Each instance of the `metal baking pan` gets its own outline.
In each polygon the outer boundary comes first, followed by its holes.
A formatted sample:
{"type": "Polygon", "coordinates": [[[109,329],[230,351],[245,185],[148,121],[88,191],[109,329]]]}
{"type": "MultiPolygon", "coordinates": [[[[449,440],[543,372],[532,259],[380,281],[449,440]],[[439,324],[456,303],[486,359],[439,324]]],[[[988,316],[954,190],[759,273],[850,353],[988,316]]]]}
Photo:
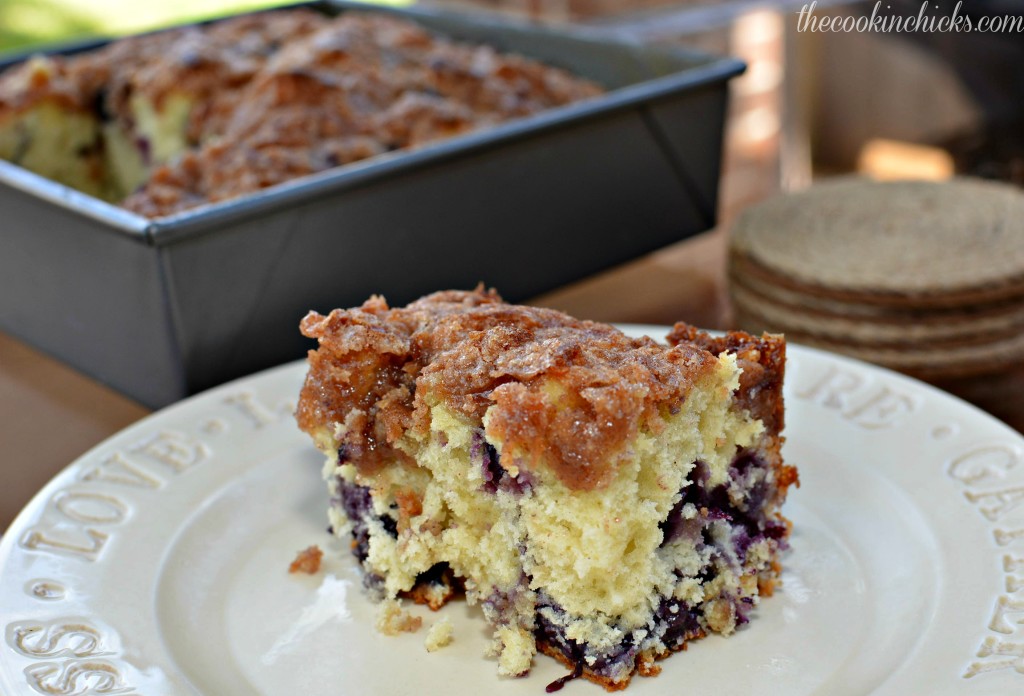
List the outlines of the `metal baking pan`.
{"type": "MultiPolygon", "coordinates": [[[[149,220],[0,161],[0,327],[153,408],[232,378],[303,355],[309,345],[296,328],[306,310],[356,305],[375,292],[397,305],[439,288],[470,288],[480,281],[496,287],[510,301],[520,301],[710,228],[715,222],[722,137],[729,79],[743,71],[742,62],[540,27],[424,9],[372,9],[409,18],[441,34],[528,55],[598,81],[610,91],[601,97],[408,151],[392,153],[165,218],[149,220]]],[[[327,2],[306,4],[328,13],[370,9],[364,5],[327,2]]]]}

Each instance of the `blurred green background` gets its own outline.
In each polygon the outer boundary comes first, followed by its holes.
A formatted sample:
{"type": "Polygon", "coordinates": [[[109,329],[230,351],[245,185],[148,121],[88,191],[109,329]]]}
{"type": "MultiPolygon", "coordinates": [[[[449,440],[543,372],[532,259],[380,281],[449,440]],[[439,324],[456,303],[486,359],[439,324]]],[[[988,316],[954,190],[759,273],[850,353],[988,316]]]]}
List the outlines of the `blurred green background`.
{"type": "MultiPolygon", "coordinates": [[[[203,19],[241,11],[287,4],[286,0],[175,0],[171,2],[146,0],[0,0],[0,53],[25,50],[81,38],[118,35],[137,32],[192,20],[203,19]]],[[[375,0],[381,4],[411,4],[411,0],[375,0]]]]}

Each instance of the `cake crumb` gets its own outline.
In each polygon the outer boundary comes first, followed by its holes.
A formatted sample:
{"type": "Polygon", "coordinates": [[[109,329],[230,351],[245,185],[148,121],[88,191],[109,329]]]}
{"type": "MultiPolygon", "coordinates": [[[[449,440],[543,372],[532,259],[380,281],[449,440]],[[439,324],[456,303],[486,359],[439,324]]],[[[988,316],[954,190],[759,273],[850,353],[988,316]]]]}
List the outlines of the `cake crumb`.
{"type": "Polygon", "coordinates": [[[289,567],[289,573],[296,573],[300,572],[311,575],[316,574],[320,569],[323,552],[316,544],[298,552],[289,567]]]}
{"type": "Polygon", "coordinates": [[[495,643],[494,648],[499,659],[498,674],[502,676],[519,677],[529,672],[536,649],[533,633],[517,626],[503,626],[498,628],[495,634],[495,643]]]}
{"type": "Polygon", "coordinates": [[[636,668],[638,674],[644,677],[651,677],[659,675],[662,670],[661,666],[655,663],[656,657],[652,652],[646,652],[638,655],[636,668]]]}
{"type": "Polygon", "coordinates": [[[453,627],[449,618],[444,617],[431,625],[425,640],[425,647],[428,652],[435,652],[450,644],[453,640],[453,627]]]}
{"type": "Polygon", "coordinates": [[[413,616],[403,609],[401,603],[394,599],[388,599],[381,603],[376,624],[377,630],[386,635],[394,636],[404,632],[413,633],[419,630],[422,625],[422,618],[413,616]]]}
{"type": "Polygon", "coordinates": [[[736,624],[735,619],[735,612],[732,603],[722,598],[717,598],[706,603],[705,615],[708,625],[711,629],[724,635],[728,635],[734,632],[736,624]]]}

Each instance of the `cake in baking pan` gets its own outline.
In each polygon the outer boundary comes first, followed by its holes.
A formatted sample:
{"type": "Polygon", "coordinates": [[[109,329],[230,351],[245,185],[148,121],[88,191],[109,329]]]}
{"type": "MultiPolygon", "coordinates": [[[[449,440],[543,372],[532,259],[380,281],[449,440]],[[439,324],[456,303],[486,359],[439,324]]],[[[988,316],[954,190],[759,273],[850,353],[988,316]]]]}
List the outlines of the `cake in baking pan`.
{"type": "Polygon", "coordinates": [[[306,8],[253,14],[119,40],[95,51],[69,56],[38,56],[0,74],[0,158],[152,218],[164,216],[391,151],[423,144],[601,94],[598,85],[524,57],[440,37],[408,21],[371,13],[347,12],[335,19],[306,8]]]}

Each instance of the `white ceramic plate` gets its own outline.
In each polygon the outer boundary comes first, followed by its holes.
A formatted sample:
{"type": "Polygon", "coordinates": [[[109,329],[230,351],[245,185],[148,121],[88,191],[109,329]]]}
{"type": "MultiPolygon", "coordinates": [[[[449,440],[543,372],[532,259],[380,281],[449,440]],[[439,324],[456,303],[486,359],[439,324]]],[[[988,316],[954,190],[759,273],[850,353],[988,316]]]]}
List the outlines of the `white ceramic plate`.
{"type": "MultiPolygon", "coordinates": [[[[0,694],[203,694],[207,696],[413,694],[537,694],[566,671],[547,657],[538,657],[530,678],[514,680],[496,678],[494,662],[483,657],[487,631],[482,619],[462,602],[441,610],[455,622],[455,643],[431,655],[423,648],[424,631],[389,639],[374,631],[374,615],[347,549],[325,533],[326,494],[320,479],[321,458],[290,417],[305,367],[295,363],[221,387],[162,411],[106,441],[63,471],[28,505],[0,543],[0,694]],[[327,550],[323,571],[314,577],[289,575],[286,568],[298,550],[314,543],[327,550]]],[[[985,414],[932,388],[880,369],[812,350],[791,347],[787,388],[787,459],[800,467],[802,486],[792,491],[785,511],[795,525],[780,592],[760,604],[753,621],[730,638],[708,637],[665,661],[661,677],[634,679],[630,694],[1008,694],[1024,692],[1024,438],[985,414]]],[[[592,684],[575,680],[562,694],[603,694],[592,684]]],[[[426,626],[438,618],[423,610],[426,626]]]]}

